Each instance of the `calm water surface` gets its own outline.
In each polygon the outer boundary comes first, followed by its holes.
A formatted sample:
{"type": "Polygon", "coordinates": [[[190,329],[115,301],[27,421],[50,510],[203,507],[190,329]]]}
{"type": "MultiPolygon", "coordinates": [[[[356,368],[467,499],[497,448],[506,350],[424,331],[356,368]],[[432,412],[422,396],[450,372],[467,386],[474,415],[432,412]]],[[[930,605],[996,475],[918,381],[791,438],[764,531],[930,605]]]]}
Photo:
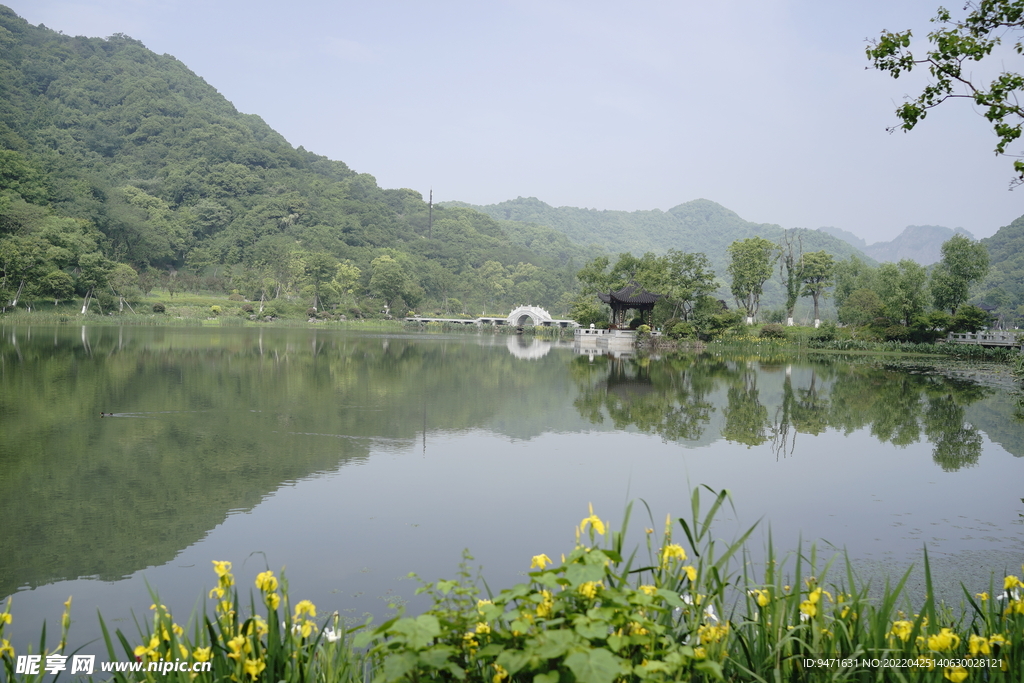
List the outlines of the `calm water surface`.
{"type": "MultiPolygon", "coordinates": [[[[294,599],[311,598],[322,615],[337,610],[354,620],[387,613],[389,602],[411,600],[417,583],[402,577],[413,571],[428,579],[453,576],[465,547],[495,590],[520,579],[534,553],[556,556],[573,545],[573,530],[592,502],[599,515],[617,521],[630,500],[645,500],[659,526],[666,513],[685,514],[692,485],[731,489],[736,503],[718,527],[723,538],[762,518],[751,548],[759,553],[769,524],[777,547],[795,548],[799,539],[847,549],[867,575],[903,568],[927,544],[947,595],[955,596],[960,579],[978,591],[987,588],[990,572],[1017,571],[1024,560],[1021,519],[1024,508],[1024,423],[1015,417],[1013,387],[973,380],[968,366],[946,375],[926,366],[893,366],[877,359],[706,354],[623,360],[575,352],[571,345],[497,335],[386,335],[302,329],[76,328],[0,328],[0,596],[14,595],[14,643],[37,639],[43,618],[55,628],[67,595],[74,595],[72,645],[97,637],[95,610],[131,634],[131,613],[149,613],[148,583],[183,621],[214,583],[211,560],[231,560],[243,586],[264,568],[285,569],[294,599]]],[[[637,505],[634,524],[650,526],[645,508],[637,505]]]]}

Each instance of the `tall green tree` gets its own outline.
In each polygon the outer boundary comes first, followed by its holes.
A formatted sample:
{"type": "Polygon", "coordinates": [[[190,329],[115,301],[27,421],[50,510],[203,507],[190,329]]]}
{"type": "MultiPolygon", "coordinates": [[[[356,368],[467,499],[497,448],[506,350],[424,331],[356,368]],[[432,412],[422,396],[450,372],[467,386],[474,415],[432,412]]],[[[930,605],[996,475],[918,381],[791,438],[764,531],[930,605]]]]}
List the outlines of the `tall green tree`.
{"type": "Polygon", "coordinates": [[[732,280],[731,291],[738,305],[746,311],[747,324],[752,324],[758,311],[764,284],[772,275],[774,263],[778,257],[776,245],[760,236],[734,241],[728,248],[731,260],[728,270],[732,280]]]}
{"type": "Polygon", "coordinates": [[[324,287],[330,283],[332,277],[337,274],[338,262],[330,253],[319,251],[304,255],[303,262],[303,276],[313,290],[312,307],[317,312],[323,307],[322,296],[324,287]]]}
{"type": "Polygon", "coordinates": [[[660,270],[660,278],[650,283],[649,290],[664,295],[669,304],[673,307],[672,317],[682,317],[683,321],[689,319],[698,300],[714,291],[716,287],[715,275],[708,257],[702,253],[688,253],[670,249],[666,255],[659,260],[664,265],[660,270]]]}
{"type": "MultiPolygon", "coordinates": [[[[911,51],[912,31],[885,32],[867,47],[867,56],[874,67],[896,78],[919,67],[925,67],[932,78],[917,96],[910,97],[897,108],[898,127],[908,132],[924,119],[930,110],[949,100],[966,99],[991,123],[997,139],[996,154],[1007,154],[1008,147],[1019,139],[1024,125],[1024,75],[999,64],[997,76],[987,83],[976,80],[974,64],[992,57],[993,50],[1007,39],[1013,42],[1013,51],[1018,56],[1024,54],[1024,3],[1019,0],[981,0],[964,5],[968,15],[955,19],[949,10],[940,7],[932,21],[938,27],[927,36],[929,46],[917,54],[911,51]]],[[[1016,174],[1015,185],[1024,182],[1024,160],[1016,159],[1013,163],[1016,174]]]]}
{"type": "Polygon", "coordinates": [[[802,240],[791,232],[787,230],[778,246],[779,274],[786,292],[786,326],[794,326],[794,308],[799,298],[801,285],[800,276],[800,270],[802,262],[802,240]]]}
{"type": "Polygon", "coordinates": [[[805,254],[800,267],[800,280],[803,286],[801,293],[804,296],[811,296],[813,300],[813,306],[814,328],[820,327],[819,308],[819,299],[826,296],[826,290],[834,285],[835,262],[831,254],[824,251],[819,251],[805,254]]]}
{"type": "Polygon", "coordinates": [[[931,291],[936,308],[949,310],[951,315],[956,315],[958,307],[967,300],[971,285],[979,282],[985,278],[989,269],[989,254],[983,245],[970,239],[963,235],[957,234],[945,242],[941,247],[942,259],[931,275],[931,291]]]}
{"type": "Polygon", "coordinates": [[[401,295],[407,286],[409,277],[402,264],[387,253],[374,259],[371,263],[371,274],[369,286],[371,294],[383,300],[385,307],[389,312],[394,303],[401,295]]]}
{"type": "Polygon", "coordinates": [[[879,295],[888,315],[906,326],[910,326],[914,318],[923,312],[926,304],[925,293],[925,286],[927,279],[927,273],[924,267],[909,259],[903,259],[898,264],[886,263],[881,265],[878,272],[879,295]]]}

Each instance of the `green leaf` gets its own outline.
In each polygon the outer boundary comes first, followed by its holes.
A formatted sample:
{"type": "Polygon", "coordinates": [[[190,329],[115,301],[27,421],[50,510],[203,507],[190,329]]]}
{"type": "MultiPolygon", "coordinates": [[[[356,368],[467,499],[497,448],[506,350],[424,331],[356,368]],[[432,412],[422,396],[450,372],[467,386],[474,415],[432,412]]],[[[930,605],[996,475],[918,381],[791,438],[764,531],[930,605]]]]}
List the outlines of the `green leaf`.
{"type": "Polygon", "coordinates": [[[613,683],[622,672],[621,659],[604,649],[590,649],[583,652],[575,652],[565,659],[565,664],[572,672],[578,681],[585,681],[589,683],[613,683]]]}
{"type": "Polygon", "coordinates": [[[408,645],[413,648],[421,649],[430,645],[434,638],[438,637],[441,632],[439,621],[434,615],[425,614],[413,619],[402,619],[394,625],[393,632],[404,636],[408,645]]]}
{"type": "Polygon", "coordinates": [[[600,564],[591,565],[573,564],[566,569],[566,577],[569,581],[570,585],[577,586],[589,581],[600,581],[604,576],[604,567],[600,564]]]}
{"type": "Polygon", "coordinates": [[[533,683],[559,683],[559,675],[557,671],[553,672],[547,672],[535,675],[533,679],[533,683]]]}
{"type": "Polygon", "coordinates": [[[582,637],[589,640],[601,640],[607,637],[609,632],[609,626],[606,621],[594,620],[581,615],[574,620],[574,630],[582,637]]]}
{"type": "Polygon", "coordinates": [[[574,632],[567,630],[557,630],[553,631],[546,631],[535,639],[536,646],[531,649],[531,653],[543,659],[551,660],[563,657],[577,640],[574,632]]]}
{"type": "Polygon", "coordinates": [[[721,663],[708,660],[700,660],[694,663],[694,670],[710,676],[718,680],[724,680],[721,663]]]}

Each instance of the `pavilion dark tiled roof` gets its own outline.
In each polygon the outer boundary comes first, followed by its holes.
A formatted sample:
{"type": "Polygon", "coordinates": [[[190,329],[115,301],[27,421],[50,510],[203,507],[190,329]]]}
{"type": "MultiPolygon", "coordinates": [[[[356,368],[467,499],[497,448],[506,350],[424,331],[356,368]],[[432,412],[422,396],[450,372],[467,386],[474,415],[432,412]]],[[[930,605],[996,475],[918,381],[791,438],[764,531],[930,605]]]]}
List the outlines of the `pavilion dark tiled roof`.
{"type": "Polygon", "coordinates": [[[638,306],[652,306],[663,297],[663,295],[648,292],[635,283],[631,283],[616,292],[602,293],[598,293],[599,299],[605,303],[629,307],[638,306]]]}

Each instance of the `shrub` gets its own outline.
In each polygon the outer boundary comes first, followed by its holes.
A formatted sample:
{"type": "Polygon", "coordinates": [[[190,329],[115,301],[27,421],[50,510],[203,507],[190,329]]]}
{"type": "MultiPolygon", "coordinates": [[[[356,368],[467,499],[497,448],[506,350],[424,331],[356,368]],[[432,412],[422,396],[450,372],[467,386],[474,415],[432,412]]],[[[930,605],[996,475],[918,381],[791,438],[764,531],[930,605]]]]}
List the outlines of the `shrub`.
{"type": "Polygon", "coordinates": [[[218,305],[212,305],[210,308],[210,313],[215,316],[217,316],[221,314],[222,310],[220,306],[218,305]]]}
{"type": "Polygon", "coordinates": [[[764,325],[760,330],[759,337],[765,339],[785,339],[785,331],[782,325],[778,323],[773,322],[764,325]]]}
{"type": "Polygon", "coordinates": [[[165,313],[165,304],[158,302],[153,304],[152,309],[153,313],[165,313]]]}
{"type": "Polygon", "coordinates": [[[248,303],[245,303],[241,308],[242,311],[248,313],[253,313],[255,309],[254,308],[252,304],[248,303]]]}
{"type": "Polygon", "coordinates": [[[676,323],[669,329],[667,333],[671,338],[680,340],[693,338],[695,334],[694,328],[691,323],[682,321],[676,323]]]}
{"type": "Polygon", "coordinates": [[[826,321],[820,325],[820,327],[810,334],[809,338],[818,341],[831,341],[836,338],[838,330],[835,322],[831,321],[826,321]]]}
{"type": "Polygon", "coordinates": [[[228,300],[237,302],[238,301],[244,301],[244,297],[239,294],[237,290],[234,290],[230,296],[229,294],[228,300]]]}

